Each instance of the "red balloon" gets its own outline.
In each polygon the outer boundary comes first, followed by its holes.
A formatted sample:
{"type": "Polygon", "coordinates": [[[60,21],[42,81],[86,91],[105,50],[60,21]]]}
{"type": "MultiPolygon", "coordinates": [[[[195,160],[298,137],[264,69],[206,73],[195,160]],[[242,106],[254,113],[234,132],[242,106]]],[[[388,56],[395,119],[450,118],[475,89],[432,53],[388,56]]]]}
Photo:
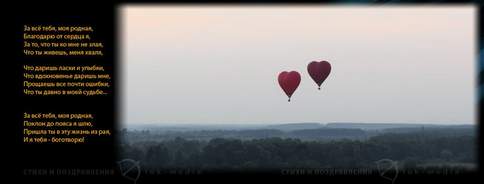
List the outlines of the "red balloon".
{"type": "Polygon", "coordinates": [[[311,61],[313,62],[309,63],[307,68],[308,72],[311,77],[315,82],[318,86],[319,91],[321,86],[321,85],[329,75],[331,71],[331,67],[330,63],[326,61],[321,61],[319,62],[315,61],[311,61]]]}
{"type": "Polygon", "coordinates": [[[288,100],[289,102],[292,95],[298,87],[300,83],[301,79],[301,78],[300,74],[296,71],[286,72],[288,71],[284,71],[280,73],[278,77],[278,81],[280,86],[289,98],[288,100]]]}

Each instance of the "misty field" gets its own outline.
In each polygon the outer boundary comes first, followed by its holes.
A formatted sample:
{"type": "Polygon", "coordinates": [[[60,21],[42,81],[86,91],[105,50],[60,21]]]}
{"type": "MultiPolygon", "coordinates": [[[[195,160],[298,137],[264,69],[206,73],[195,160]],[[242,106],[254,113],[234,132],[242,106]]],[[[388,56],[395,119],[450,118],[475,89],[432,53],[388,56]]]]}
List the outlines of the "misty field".
{"type": "Polygon", "coordinates": [[[309,125],[283,125],[277,126],[243,128],[239,127],[231,128],[216,127],[200,128],[147,127],[138,129],[124,129],[120,131],[120,159],[128,158],[139,161],[142,169],[197,169],[205,171],[219,170],[240,172],[249,171],[290,169],[291,168],[365,168],[376,169],[376,161],[383,159],[389,159],[397,162],[400,169],[420,169],[445,168],[467,170],[475,170],[477,161],[475,127],[470,125],[442,126],[426,126],[364,127],[353,125],[345,127],[325,127],[309,125]]]}

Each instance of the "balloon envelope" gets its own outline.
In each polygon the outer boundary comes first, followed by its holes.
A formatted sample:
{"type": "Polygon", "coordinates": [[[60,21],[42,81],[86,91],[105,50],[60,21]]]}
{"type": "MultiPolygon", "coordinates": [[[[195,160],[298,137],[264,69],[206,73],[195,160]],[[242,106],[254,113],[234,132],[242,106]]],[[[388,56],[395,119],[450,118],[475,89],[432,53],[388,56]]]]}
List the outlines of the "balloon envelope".
{"type": "Polygon", "coordinates": [[[311,61],[313,62],[309,63],[307,69],[309,74],[314,81],[318,86],[318,89],[320,89],[321,84],[324,82],[329,75],[331,71],[331,67],[330,63],[326,61],[321,61],[319,62],[315,61],[311,61]]]}
{"type": "Polygon", "coordinates": [[[300,83],[301,79],[301,78],[300,74],[296,71],[286,72],[288,71],[284,71],[280,73],[278,77],[278,81],[280,86],[288,97],[289,97],[289,102],[292,95],[298,87],[300,83]]]}

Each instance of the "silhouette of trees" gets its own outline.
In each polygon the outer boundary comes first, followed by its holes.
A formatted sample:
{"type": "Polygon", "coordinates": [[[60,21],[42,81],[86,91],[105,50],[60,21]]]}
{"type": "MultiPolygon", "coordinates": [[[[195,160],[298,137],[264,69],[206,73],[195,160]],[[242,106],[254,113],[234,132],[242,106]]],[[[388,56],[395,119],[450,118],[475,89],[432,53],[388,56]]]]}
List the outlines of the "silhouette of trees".
{"type": "Polygon", "coordinates": [[[374,136],[366,140],[354,140],[344,139],[325,141],[303,141],[299,139],[279,137],[256,139],[215,138],[208,140],[191,140],[178,137],[174,139],[168,139],[160,141],[148,141],[141,137],[137,140],[130,140],[130,144],[121,144],[120,156],[124,158],[131,158],[137,160],[146,168],[189,168],[212,169],[231,169],[240,170],[263,169],[301,168],[375,168],[375,161],[386,158],[398,161],[406,168],[414,168],[426,163],[476,163],[476,137],[467,135],[445,136],[438,134],[424,134],[418,132],[410,133],[391,133],[374,136]]]}

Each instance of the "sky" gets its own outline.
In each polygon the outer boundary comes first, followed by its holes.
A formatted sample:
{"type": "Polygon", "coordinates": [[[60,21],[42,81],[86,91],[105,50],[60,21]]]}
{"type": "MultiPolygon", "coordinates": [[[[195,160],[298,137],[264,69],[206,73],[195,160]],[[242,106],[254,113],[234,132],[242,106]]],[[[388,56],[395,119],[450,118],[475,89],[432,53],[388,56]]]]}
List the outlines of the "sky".
{"type": "Polygon", "coordinates": [[[476,120],[477,61],[476,34],[476,8],[472,6],[301,6],[144,6],[126,5],[119,8],[122,70],[122,124],[266,124],[316,122],[324,123],[335,122],[469,124],[474,124],[476,120]],[[325,60],[331,63],[332,71],[319,91],[307,72],[308,62],[325,60]],[[276,78],[281,71],[299,71],[302,80],[289,103],[276,78]]]}

